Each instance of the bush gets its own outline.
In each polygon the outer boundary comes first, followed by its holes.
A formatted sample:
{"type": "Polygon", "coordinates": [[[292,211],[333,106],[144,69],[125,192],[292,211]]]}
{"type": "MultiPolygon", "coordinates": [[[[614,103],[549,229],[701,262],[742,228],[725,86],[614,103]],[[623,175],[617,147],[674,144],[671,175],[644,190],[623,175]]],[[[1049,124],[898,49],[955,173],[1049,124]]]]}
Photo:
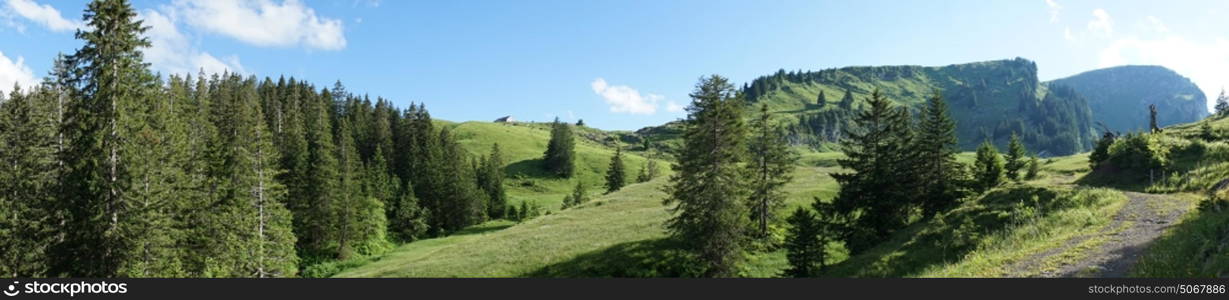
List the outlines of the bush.
{"type": "Polygon", "coordinates": [[[1144,173],[1165,168],[1169,165],[1169,145],[1163,143],[1160,135],[1150,134],[1129,134],[1115,142],[1108,148],[1108,161],[1116,169],[1131,172],[1144,173]]]}

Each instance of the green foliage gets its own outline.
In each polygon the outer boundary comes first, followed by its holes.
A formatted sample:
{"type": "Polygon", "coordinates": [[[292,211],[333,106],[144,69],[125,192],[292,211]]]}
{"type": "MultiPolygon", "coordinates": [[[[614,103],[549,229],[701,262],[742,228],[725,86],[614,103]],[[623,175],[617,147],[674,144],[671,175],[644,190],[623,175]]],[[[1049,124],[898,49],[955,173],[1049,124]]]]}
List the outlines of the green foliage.
{"type": "Polygon", "coordinates": [[[656,160],[648,159],[638,175],[636,180],[639,183],[647,182],[655,178],[659,175],[659,171],[656,160]]]}
{"type": "Polygon", "coordinates": [[[487,194],[488,200],[486,206],[488,211],[487,214],[491,219],[505,218],[505,210],[508,201],[506,192],[504,186],[504,173],[503,169],[504,165],[503,156],[498,143],[492,145],[491,152],[488,157],[483,160],[480,169],[477,173],[477,179],[479,187],[487,194]]]}
{"type": "Polygon", "coordinates": [[[1040,168],[1040,164],[1041,164],[1036,156],[1030,156],[1027,164],[1028,168],[1024,179],[1029,179],[1027,180],[1035,179],[1039,176],[1040,168]]]}
{"type": "Polygon", "coordinates": [[[1108,149],[1108,161],[1115,169],[1142,174],[1146,174],[1152,171],[1157,171],[1169,165],[1169,147],[1162,142],[1162,136],[1158,134],[1132,133],[1113,143],[1108,149]]]}
{"type": "Polygon", "coordinates": [[[992,144],[987,141],[982,144],[977,150],[974,168],[977,189],[980,191],[986,191],[999,185],[1003,182],[1005,170],[1003,158],[992,144]]]}
{"type": "Polygon", "coordinates": [[[1018,136],[1013,133],[1011,137],[1006,155],[1005,170],[1006,177],[1014,181],[1018,181],[1021,179],[1020,172],[1025,167],[1027,162],[1025,160],[1028,155],[1025,147],[1019,139],[1018,136]]]}
{"type": "Polygon", "coordinates": [[[1114,144],[1116,137],[1113,133],[1106,132],[1101,139],[1098,140],[1089,158],[1090,169],[1096,170],[1109,159],[1109,152],[1110,146],[1114,144]]]}
{"type": "Polygon", "coordinates": [[[785,244],[790,267],[784,271],[783,276],[800,278],[814,276],[822,269],[826,254],[824,242],[821,238],[822,230],[816,217],[808,209],[800,207],[786,220],[790,225],[785,244]]]}
{"type": "Polygon", "coordinates": [[[851,253],[859,253],[882,241],[896,230],[905,226],[911,216],[909,212],[919,204],[911,200],[920,193],[921,181],[917,160],[917,153],[909,150],[914,143],[909,114],[904,108],[896,108],[882,93],[875,91],[868,100],[869,108],[860,112],[855,120],[860,132],[847,130],[844,135],[848,138],[843,144],[847,158],[839,160],[840,166],[852,172],[831,174],[841,186],[839,194],[833,201],[834,209],[849,220],[843,238],[851,253]]]}
{"type": "Polygon", "coordinates": [[[626,172],[623,160],[621,147],[616,146],[616,152],[611,158],[609,166],[605,177],[606,181],[606,193],[610,193],[621,189],[626,183],[626,172]]]}
{"type": "Polygon", "coordinates": [[[745,162],[745,144],[747,131],[743,117],[743,99],[737,94],[726,78],[714,75],[701,79],[691,94],[692,101],[683,136],[685,142],[667,192],[669,196],[665,203],[676,204],[670,210],[673,216],[665,225],[672,236],[686,242],[688,249],[703,263],[705,277],[732,277],[743,250],[744,234],[749,218],[743,202],[748,193],[739,164],[745,162]]]}
{"type": "Polygon", "coordinates": [[[924,106],[918,121],[917,136],[915,143],[915,148],[918,153],[916,164],[920,173],[919,178],[923,187],[921,200],[924,213],[929,216],[951,207],[966,194],[962,180],[964,168],[956,159],[958,140],[956,134],[956,124],[949,115],[947,103],[939,92],[935,91],[924,106]]]}
{"type": "Polygon", "coordinates": [[[784,204],[786,196],[783,187],[792,180],[792,173],[795,168],[798,157],[789,147],[787,141],[780,128],[774,124],[767,105],[762,105],[759,114],[751,123],[750,129],[751,135],[748,144],[749,161],[746,165],[746,172],[750,177],[749,183],[750,193],[747,204],[750,209],[751,216],[755,223],[755,232],[758,237],[763,238],[768,236],[768,224],[776,219],[776,213],[784,204]]]}
{"type": "Polygon", "coordinates": [[[1221,92],[1217,97],[1215,107],[1215,112],[1217,116],[1229,116],[1229,96],[1227,96],[1223,88],[1221,92]]]}
{"type": "Polygon", "coordinates": [[[571,127],[566,124],[561,122],[557,119],[552,123],[551,136],[543,159],[546,169],[560,177],[569,178],[573,176],[575,172],[575,145],[574,138],[571,127]]]}
{"type": "Polygon", "coordinates": [[[27,94],[18,87],[13,87],[7,100],[0,94],[0,161],[4,162],[0,172],[0,211],[4,212],[0,219],[0,273],[8,276],[37,277],[47,276],[47,245],[53,242],[57,218],[52,207],[55,201],[59,161],[55,155],[58,146],[55,129],[59,120],[55,114],[56,100],[62,91],[53,85],[46,84],[27,94]]]}

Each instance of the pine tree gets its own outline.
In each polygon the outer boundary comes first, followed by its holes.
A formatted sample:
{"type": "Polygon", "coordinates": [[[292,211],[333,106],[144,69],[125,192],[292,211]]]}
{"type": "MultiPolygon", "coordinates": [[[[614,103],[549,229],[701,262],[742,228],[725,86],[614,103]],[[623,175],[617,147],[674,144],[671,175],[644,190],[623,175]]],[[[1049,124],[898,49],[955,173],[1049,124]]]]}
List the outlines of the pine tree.
{"type": "Polygon", "coordinates": [[[824,92],[822,89],[817,97],[816,103],[817,107],[822,109],[825,105],[827,101],[826,102],[826,97],[824,92]]]}
{"type": "Polygon", "coordinates": [[[1026,174],[1025,179],[1029,179],[1029,180],[1038,178],[1039,173],[1040,163],[1037,156],[1030,156],[1028,164],[1028,169],[1026,174]]]}
{"type": "Polygon", "coordinates": [[[846,110],[851,110],[854,108],[855,100],[851,90],[847,89],[839,104],[839,108],[846,110]]]}
{"type": "Polygon", "coordinates": [[[1003,182],[1004,174],[1004,160],[995,147],[988,141],[984,141],[977,150],[974,168],[975,176],[978,190],[983,192],[999,185],[1003,182]]]}
{"type": "Polygon", "coordinates": [[[299,240],[300,256],[310,261],[315,260],[337,258],[338,251],[335,210],[341,203],[337,203],[344,191],[339,184],[339,165],[332,126],[329,115],[329,105],[332,98],[328,90],[323,90],[319,95],[307,94],[303,100],[306,157],[302,181],[305,187],[301,207],[303,211],[294,215],[305,226],[297,236],[299,240]]]}
{"type": "Polygon", "coordinates": [[[571,128],[565,123],[560,122],[557,117],[552,124],[551,135],[543,160],[547,170],[558,176],[565,178],[569,178],[573,176],[575,167],[574,164],[575,155],[574,151],[574,139],[571,128]]]}
{"type": "Polygon", "coordinates": [[[740,166],[745,160],[745,144],[747,132],[743,117],[743,100],[726,78],[715,75],[702,78],[690,95],[693,99],[683,133],[684,145],[679,154],[679,162],[667,190],[667,204],[675,204],[670,210],[673,215],[666,225],[672,236],[686,243],[688,247],[704,264],[704,275],[711,277],[726,277],[734,275],[734,267],[740,260],[749,219],[747,210],[742,202],[749,196],[740,166]]]}
{"type": "Polygon", "coordinates": [[[7,101],[0,94],[0,213],[0,273],[7,277],[46,277],[47,265],[46,246],[55,239],[57,217],[51,209],[55,196],[59,164],[56,158],[57,140],[54,104],[56,95],[53,87],[45,85],[27,94],[15,85],[7,101]]]}
{"type": "Polygon", "coordinates": [[[1006,157],[1006,161],[1005,165],[1007,178],[1017,182],[1021,178],[1020,173],[1026,164],[1027,150],[1016,134],[1013,133],[1010,140],[1006,157]]]}
{"type": "Polygon", "coordinates": [[[61,178],[62,198],[57,201],[58,212],[66,217],[61,227],[63,234],[49,252],[53,258],[51,275],[91,277],[127,276],[181,276],[182,272],[174,245],[179,237],[171,210],[177,206],[176,183],[183,175],[174,168],[182,158],[175,147],[177,136],[168,128],[173,128],[174,118],[168,119],[170,109],[157,90],[160,84],[146,68],[140,49],[151,44],[141,36],[146,29],[126,0],[100,0],[89,3],[84,15],[86,28],[75,35],[86,43],[68,59],[74,68],[70,84],[81,87],[80,96],[69,103],[62,132],[68,142],[60,159],[66,163],[66,173],[61,178]]]}
{"type": "Polygon", "coordinates": [[[1216,140],[1216,134],[1215,134],[1210,121],[1206,120],[1201,122],[1200,129],[1200,133],[1199,138],[1207,142],[1210,142],[1216,140]]]}
{"type": "Polygon", "coordinates": [[[918,124],[918,135],[916,141],[916,147],[918,154],[918,159],[917,163],[920,171],[923,188],[922,198],[922,207],[927,216],[931,216],[955,204],[963,195],[958,178],[961,167],[956,158],[958,141],[956,135],[956,125],[954,120],[949,116],[947,103],[939,92],[935,91],[922,110],[918,124]]]}
{"type": "Polygon", "coordinates": [[[605,177],[607,190],[606,193],[611,193],[617,191],[622,188],[625,184],[626,179],[625,168],[622,158],[621,151],[621,147],[616,146],[616,152],[612,157],[605,177]]]}
{"type": "Polygon", "coordinates": [[[646,163],[641,169],[637,177],[637,182],[641,183],[650,181],[658,176],[659,171],[656,160],[652,159],[646,159],[646,163]]]}
{"type": "Polygon", "coordinates": [[[785,246],[790,267],[784,271],[783,276],[799,278],[816,276],[826,258],[824,246],[820,239],[821,231],[819,222],[811,211],[799,206],[787,220],[790,226],[786,236],[785,246]]]}
{"type": "Polygon", "coordinates": [[[478,188],[473,169],[465,152],[452,136],[449,128],[443,128],[439,134],[439,144],[442,151],[441,162],[444,170],[455,170],[454,175],[441,179],[440,193],[436,195],[439,207],[432,211],[432,215],[437,223],[432,225],[449,233],[484,221],[486,214],[486,195],[478,188]]]}
{"type": "Polygon", "coordinates": [[[833,202],[836,212],[849,218],[848,229],[843,237],[852,253],[860,253],[877,244],[896,230],[905,226],[909,218],[908,211],[917,205],[910,200],[920,195],[916,153],[909,149],[913,144],[908,111],[902,108],[893,108],[891,102],[877,89],[868,100],[869,109],[860,111],[854,120],[859,130],[843,129],[846,139],[842,142],[847,158],[838,161],[839,165],[854,172],[833,174],[841,189],[833,202]]]}
{"type": "Polygon", "coordinates": [[[1090,168],[1093,170],[1099,169],[1102,164],[1108,161],[1109,157],[1109,148],[1114,144],[1116,137],[1112,132],[1105,132],[1100,140],[1099,139],[1089,157],[1090,168]]]}
{"type": "Polygon", "coordinates": [[[507,204],[507,198],[503,182],[503,158],[498,143],[492,145],[492,149],[490,155],[484,159],[477,175],[478,183],[479,187],[486,193],[488,198],[487,209],[487,215],[492,219],[499,219],[505,217],[505,211],[507,204]]]}
{"type": "Polygon", "coordinates": [[[1221,92],[1217,98],[1215,108],[1216,115],[1221,117],[1229,115],[1229,96],[1227,96],[1223,88],[1221,92]]]}
{"type": "Polygon", "coordinates": [[[407,183],[401,185],[401,190],[396,200],[394,205],[390,206],[392,212],[388,219],[389,225],[389,229],[395,239],[405,242],[413,241],[423,236],[428,230],[428,212],[419,205],[418,200],[415,196],[412,185],[407,183]]]}
{"type": "Polygon", "coordinates": [[[752,121],[750,128],[751,132],[751,137],[748,144],[750,159],[747,165],[747,174],[751,175],[749,183],[751,191],[748,203],[752,217],[756,224],[755,231],[759,237],[768,237],[768,223],[776,218],[775,212],[783,206],[787,196],[783,190],[784,186],[792,180],[792,175],[797,159],[796,155],[789,149],[787,140],[779,127],[773,124],[767,104],[762,104],[758,117],[752,121]]]}

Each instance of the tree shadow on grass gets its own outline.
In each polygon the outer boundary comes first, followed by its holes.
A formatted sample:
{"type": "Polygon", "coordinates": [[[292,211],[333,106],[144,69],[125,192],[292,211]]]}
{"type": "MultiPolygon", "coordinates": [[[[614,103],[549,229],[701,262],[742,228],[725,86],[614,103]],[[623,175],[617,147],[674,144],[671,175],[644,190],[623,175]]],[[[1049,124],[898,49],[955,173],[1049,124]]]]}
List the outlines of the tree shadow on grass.
{"type": "Polygon", "coordinates": [[[673,239],[661,238],[617,244],[607,248],[579,255],[570,260],[549,265],[523,275],[528,277],[581,278],[627,277],[632,278],[687,277],[697,277],[700,273],[699,263],[683,249],[681,243],[673,239]]]}
{"type": "Polygon", "coordinates": [[[932,267],[961,260],[965,255],[976,249],[983,239],[1005,230],[1010,230],[1012,224],[1023,221],[1027,209],[1038,215],[1062,209],[1070,205],[1061,199],[1056,192],[1044,188],[1022,185],[995,190],[977,199],[976,205],[963,205],[922,223],[912,225],[893,234],[892,238],[869,250],[827,268],[823,273],[822,277],[905,277],[918,276],[932,267]]]}

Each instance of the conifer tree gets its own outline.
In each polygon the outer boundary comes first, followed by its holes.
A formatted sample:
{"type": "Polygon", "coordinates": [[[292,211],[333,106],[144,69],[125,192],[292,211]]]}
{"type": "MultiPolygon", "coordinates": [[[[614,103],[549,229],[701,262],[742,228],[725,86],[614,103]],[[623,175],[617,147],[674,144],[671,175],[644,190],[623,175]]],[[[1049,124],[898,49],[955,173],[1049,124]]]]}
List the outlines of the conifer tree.
{"type": "Polygon", "coordinates": [[[625,185],[626,181],[625,167],[622,158],[621,151],[621,147],[616,146],[616,152],[612,157],[605,177],[607,190],[606,193],[611,193],[619,190],[625,185]]]}
{"type": "Polygon", "coordinates": [[[842,143],[848,158],[838,160],[839,165],[854,172],[832,174],[842,188],[833,202],[833,209],[848,218],[848,229],[843,237],[852,253],[860,253],[879,243],[897,229],[905,227],[910,216],[907,212],[918,204],[911,201],[920,193],[915,152],[908,149],[914,145],[908,112],[902,108],[893,108],[891,102],[877,89],[868,100],[869,109],[860,111],[854,120],[860,130],[842,129],[846,138],[842,143]]]}
{"type": "Polygon", "coordinates": [[[983,192],[1001,184],[1004,177],[1004,162],[1002,157],[994,146],[988,141],[984,141],[977,150],[974,168],[975,176],[978,190],[983,192]]]}
{"type": "Polygon", "coordinates": [[[826,104],[826,98],[825,94],[823,90],[822,89],[817,97],[816,103],[817,107],[822,109],[826,104]]]}
{"type": "Polygon", "coordinates": [[[796,155],[789,149],[787,140],[779,127],[773,124],[767,104],[762,104],[759,115],[752,122],[750,127],[751,135],[748,145],[750,159],[747,165],[747,174],[751,175],[749,183],[751,193],[748,199],[748,206],[755,224],[755,232],[760,237],[768,237],[768,225],[775,217],[775,212],[783,206],[787,196],[783,190],[785,185],[792,180],[792,175],[797,159],[796,155]]]}
{"type": "Polygon", "coordinates": [[[1206,120],[1201,122],[1200,127],[1200,133],[1199,138],[1207,142],[1210,142],[1216,140],[1216,135],[1214,132],[1210,121],[1206,120]]]}
{"type": "Polygon", "coordinates": [[[1027,151],[1017,135],[1013,133],[1010,140],[1006,157],[1006,161],[1005,165],[1007,178],[1016,181],[1021,179],[1020,173],[1026,165],[1027,151]]]}
{"type": "Polygon", "coordinates": [[[575,164],[574,139],[571,128],[565,123],[560,122],[557,117],[552,124],[551,135],[543,160],[547,170],[558,176],[565,178],[570,178],[574,173],[575,164]]]}
{"type": "Polygon", "coordinates": [[[799,206],[787,220],[790,226],[786,236],[785,246],[790,267],[784,271],[783,276],[799,278],[816,276],[826,258],[826,253],[821,238],[821,226],[815,215],[805,208],[799,206]]]}
{"type": "Polygon", "coordinates": [[[735,266],[740,260],[749,220],[746,207],[743,203],[749,194],[746,187],[740,165],[746,160],[745,147],[747,131],[743,117],[743,100],[726,78],[716,75],[702,78],[690,95],[692,99],[683,135],[684,145],[679,154],[679,162],[667,190],[667,204],[676,204],[670,209],[672,216],[665,226],[672,236],[684,242],[703,264],[705,276],[712,277],[734,276],[735,266]]]}
{"type": "Polygon", "coordinates": [[[954,120],[949,116],[947,103],[936,90],[926,103],[922,111],[918,125],[918,135],[916,141],[916,149],[918,153],[918,165],[922,182],[922,204],[924,212],[928,215],[933,215],[942,210],[955,204],[957,200],[963,196],[958,178],[962,168],[956,159],[958,141],[956,135],[956,125],[954,120]]]}
{"type": "Polygon", "coordinates": [[[1229,115],[1229,96],[1227,96],[1223,88],[1221,92],[1218,96],[1216,100],[1215,111],[1216,115],[1221,117],[1229,115]]]}
{"type": "Polygon", "coordinates": [[[640,171],[637,177],[637,182],[644,183],[642,182],[647,182],[653,179],[658,175],[659,171],[656,160],[652,159],[646,159],[646,163],[640,171]]]}
{"type": "Polygon", "coordinates": [[[503,162],[502,153],[498,143],[492,145],[491,153],[488,157],[482,160],[482,164],[477,174],[478,184],[481,189],[486,193],[488,198],[487,209],[487,214],[490,218],[495,219],[504,218],[505,211],[507,204],[507,198],[503,183],[503,162]]]}
{"type": "Polygon", "coordinates": [[[75,35],[86,43],[67,60],[72,67],[70,85],[79,86],[78,94],[67,106],[62,132],[67,143],[59,159],[66,163],[66,172],[61,178],[61,198],[57,200],[57,213],[65,215],[60,236],[48,253],[53,260],[49,274],[88,277],[127,276],[180,276],[182,271],[173,246],[179,236],[172,218],[177,180],[182,176],[173,168],[179,159],[175,149],[164,145],[175,144],[177,137],[168,130],[175,120],[167,120],[169,106],[155,91],[159,84],[146,68],[140,49],[151,44],[141,36],[146,29],[126,0],[100,0],[89,3],[84,15],[86,27],[75,35]]]}
{"type": "Polygon", "coordinates": [[[0,259],[0,274],[7,277],[44,277],[47,269],[46,247],[55,237],[57,223],[52,206],[55,196],[59,164],[56,159],[57,131],[53,108],[56,95],[51,87],[44,85],[27,94],[15,85],[6,101],[0,94],[0,213],[0,259]]]}
{"type": "Polygon", "coordinates": [[[1039,173],[1040,163],[1037,156],[1030,156],[1028,163],[1028,168],[1024,179],[1029,179],[1029,180],[1038,178],[1039,173]]]}
{"type": "Polygon", "coordinates": [[[851,90],[847,89],[839,104],[840,108],[847,110],[851,110],[854,108],[855,100],[851,90]]]}

